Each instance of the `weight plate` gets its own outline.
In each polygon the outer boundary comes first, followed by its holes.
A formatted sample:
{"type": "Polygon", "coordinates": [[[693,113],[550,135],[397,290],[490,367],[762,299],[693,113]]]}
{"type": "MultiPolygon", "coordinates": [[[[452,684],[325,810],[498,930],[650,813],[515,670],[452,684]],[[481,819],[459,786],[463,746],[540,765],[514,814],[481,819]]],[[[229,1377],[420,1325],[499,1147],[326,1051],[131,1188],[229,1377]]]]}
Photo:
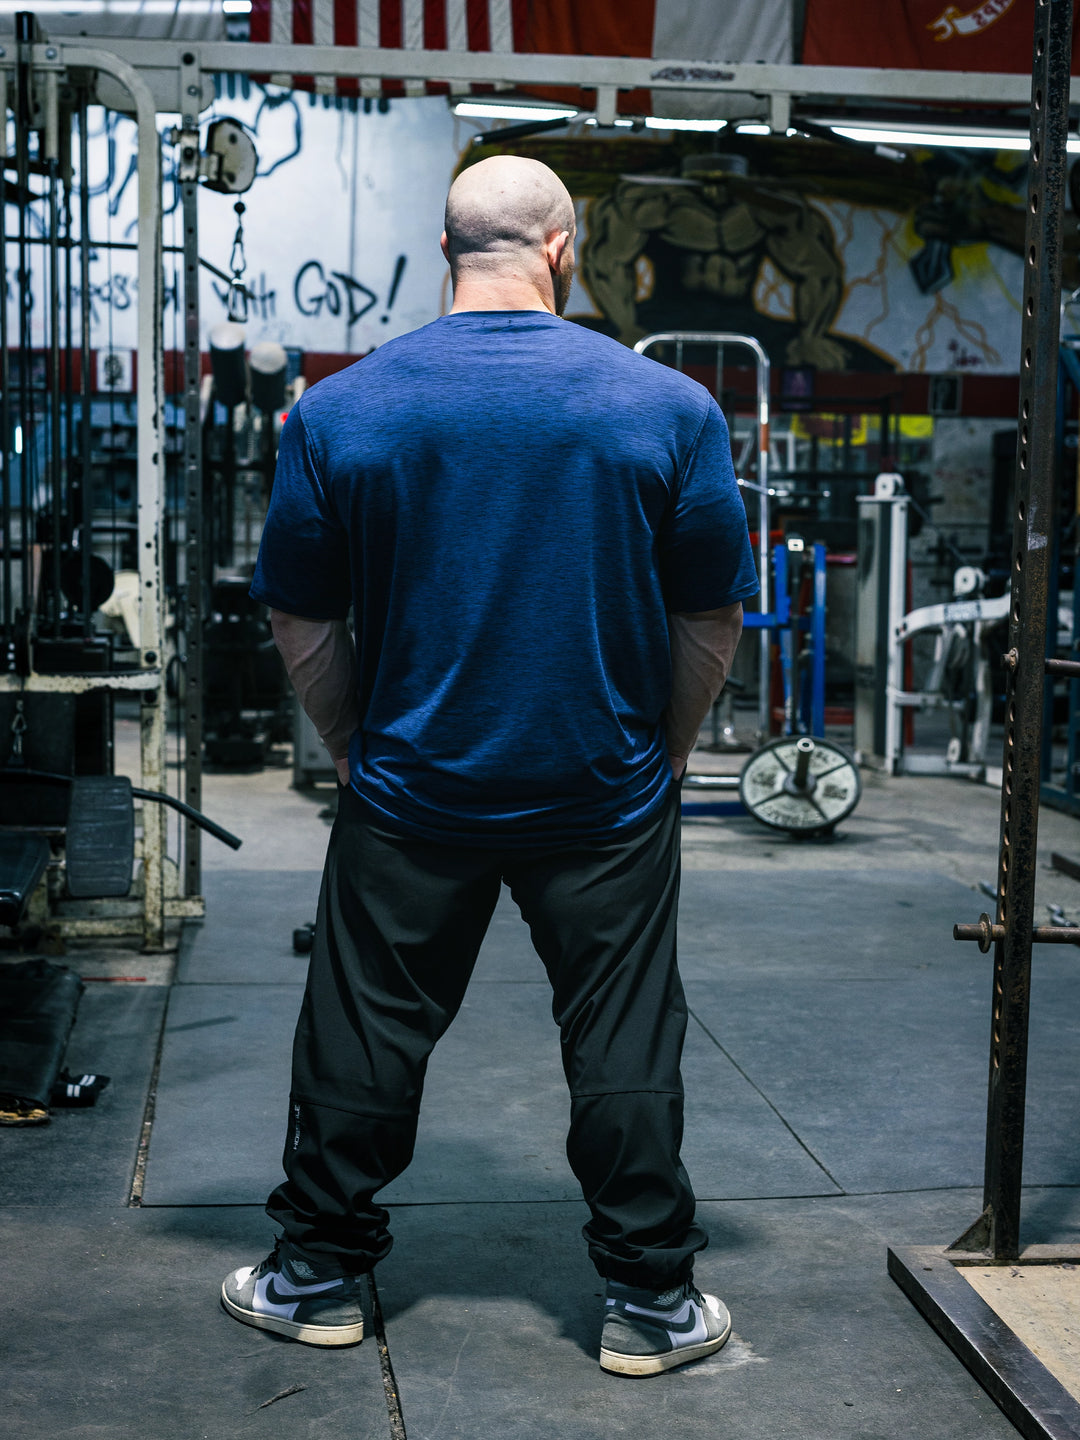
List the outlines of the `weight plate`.
{"type": "Polygon", "coordinates": [[[800,737],[782,737],[767,744],[752,755],[743,767],[739,784],[740,799],[749,813],[769,827],[794,833],[808,834],[829,832],[855,809],[861,794],[861,782],[856,765],[849,755],[837,745],[823,739],[814,739],[808,767],[809,784],[802,793],[793,787],[798,755],[797,747],[800,737]]]}

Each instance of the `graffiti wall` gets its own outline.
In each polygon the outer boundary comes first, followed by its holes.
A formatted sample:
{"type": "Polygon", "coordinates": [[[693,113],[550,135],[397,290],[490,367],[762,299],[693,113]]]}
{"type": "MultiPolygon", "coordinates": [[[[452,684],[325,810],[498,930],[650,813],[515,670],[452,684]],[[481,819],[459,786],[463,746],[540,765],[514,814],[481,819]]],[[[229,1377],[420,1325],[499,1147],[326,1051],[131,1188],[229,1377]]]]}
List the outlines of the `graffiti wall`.
{"type": "MultiPolygon", "coordinates": [[[[832,370],[1015,373],[1018,353],[1026,167],[1013,152],[929,151],[899,162],[822,143],[734,135],[712,139],[712,148],[645,140],[533,144],[528,152],[555,165],[579,198],[584,232],[580,278],[586,304],[574,316],[630,343],[649,331],[671,328],[732,330],[755,335],[765,344],[775,364],[832,370]]],[[[1066,282],[1076,285],[1075,221],[1071,215],[1066,282]]]]}
{"type": "MultiPolygon", "coordinates": [[[[567,314],[628,343],[653,329],[731,329],[760,337],[777,365],[837,370],[1015,373],[1019,335],[1025,159],[1013,152],[929,150],[899,161],[824,143],[749,136],[618,132],[610,139],[582,132],[520,142],[515,151],[546,160],[564,177],[578,205],[579,265],[567,314]]],[[[266,338],[307,350],[360,354],[441,314],[449,305],[448,276],[438,246],[446,187],[458,168],[499,148],[470,145],[479,123],[455,118],[440,96],[394,101],[385,111],[324,108],[321,98],[251,84],[246,95],[218,101],[213,114],[235,116],[253,133],[259,154],[258,177],[237,216],[233,196],[200,193],[200,253],[220,274],[202,270],[202,335],[226,316],[229,273],[239,264],[250,296],[246,325],[250,345],[266,338]]],[[[95,111],[90,140],[92,345],[119,349],[135,344],[136,262],[131,245],[138,231],[134,124],[125,117],[95,111]]],[[[164,143],[164,244],[179,246],[180,224],[172,145],[164,143]]],[[[179,256],[165,253],[166,346],[179,347],[179,256]]],[[[1067,215],[1066,284],[1080,284],[1075,216],[1067,215]]],[[[36,250],[30,288],[38,314],[44,302],[44,249],[36,250]]],[[[35,202],[28,213],[32,235],[45,233],[45,205],[35,202]]],[[[9,247],[8,299],[12,321],[17,281],[9,247]]],[[[12,235],[18,212],[9,195],[7,232],[12,235]]]]}
{"type": "MultiPolygon", "coordinates": [[[[200,295],[203,346],[211,328],[227,317],[228,281],[235,261],[243,264],[242,282],[251,293],[246,324],[248,343],[270,340],[311,350],[360,354],[437,316],[446,304],[445,265],[438,246],[446,186],[475,127],[455,119],[441,98],[397,102],[384,112],[325,109],[305,95],[252,84],[248,96],[222,100],[207,117],[235,115],[253,135],[260,159],[255,185],[241,197],[199,191],[199,248],[201,257],[221,274],[202,268],[200,295]]],[[[89,170],[92,194],[89,232],[95,244],[90,267],[91,338],[94,348],[132,348],[136,342],[137,261],[132,245],[137,236],[136,127],[127,117],[94,109],[90,125],[89,170]]],[[[163,146],[164,246],[178,248],[182,241],[174,146],[165,141],[163,146]]],[[[165,249],[165,346],[182,347],[177,301],[182,299],[182,259],[165,249]]],[[[31,248],[31,292],[38,317],[47,299],[45,250],[31,248]]],[[[17,291],[15,246],[9,243],[8,303],[13,325],[17,291]]],[[[30,234],[44,235],[48,213],[43,202],[29,209],[30,234]]],[[[8,240],[17,228],[17,207],[8,201],[8,240]]],[[[77,273],[73,288],[76,334],[80,299],[77,273]]]]}

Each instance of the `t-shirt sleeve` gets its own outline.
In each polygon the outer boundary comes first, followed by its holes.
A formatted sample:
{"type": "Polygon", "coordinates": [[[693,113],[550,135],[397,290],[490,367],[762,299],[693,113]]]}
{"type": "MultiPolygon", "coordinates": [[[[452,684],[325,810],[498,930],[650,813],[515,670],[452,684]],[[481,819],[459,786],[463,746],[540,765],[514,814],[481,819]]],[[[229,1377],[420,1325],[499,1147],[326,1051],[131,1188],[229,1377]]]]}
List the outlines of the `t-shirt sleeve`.
{"type": "Polygon", "coordinates": [[[299,405],[293,406],[281,432],[274,483],[250,593],[253,598],[286,613],[318,620],[345,619],[351,602],[351,582],[347,533],[329,503],[319,474],[311,441],[299,405]]]}
{"type": "Polygon", "coordinates": [[[744,507],[734,473],[727,426],[719,406],[710,398],[705,419],[676,483],[669,512],[660,536],[660,565],[663,594],[668,611],[690,613],[719,609],[755,595],[759,588],[744,507]]]}

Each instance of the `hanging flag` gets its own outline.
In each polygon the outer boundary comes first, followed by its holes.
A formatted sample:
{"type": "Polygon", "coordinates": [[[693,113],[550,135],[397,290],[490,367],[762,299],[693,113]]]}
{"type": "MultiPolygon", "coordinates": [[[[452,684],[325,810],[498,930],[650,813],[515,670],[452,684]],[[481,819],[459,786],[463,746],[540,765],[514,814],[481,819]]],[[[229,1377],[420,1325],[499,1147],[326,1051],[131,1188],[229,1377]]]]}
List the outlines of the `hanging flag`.
{"type": "MultiPolygon", "coordinates": [[[[848,0],[808,0],[802,56],[803,64],[997,73],[1029,73],[1032,61],[1035,0],[883,0],[855,8],[848,0]]],[[[1080,33],[1074,33],[1072,71],[1078,73],[1080,33]]]]}
{"type": "MultiPolygon", "coordinates": [[[[757,0],[753,6],[735,6],[728,0],[701,0],[694,6],[680,0],[506,0],[252,0],[251,40],[261,42],[481,52],[619,56],[678,60],[787,63],[791,61],[793,0],[757,0]]],[[[493,85],[448,85],[440,82],[327,80],[309,76],[276,77],[279,82],[341,94],[388,95],[493,91],[493,85]]],[[[639,90],[620,93],[618,107],[622,114],[649,114],[659,105],[668,116],[725,113],[715,95],[657,94],[639,90]]],[[[587,92],[548,89],[542,93],[591,108],[592,96],[587,92]]]]}

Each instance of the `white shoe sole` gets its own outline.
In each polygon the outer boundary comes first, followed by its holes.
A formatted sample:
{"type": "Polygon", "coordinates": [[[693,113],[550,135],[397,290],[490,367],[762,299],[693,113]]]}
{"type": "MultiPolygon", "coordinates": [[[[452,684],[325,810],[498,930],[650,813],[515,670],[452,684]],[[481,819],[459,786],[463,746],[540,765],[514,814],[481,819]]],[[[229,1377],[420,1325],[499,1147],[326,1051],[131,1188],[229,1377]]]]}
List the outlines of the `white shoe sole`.
{"type": "Polygon", "coordinates": [[[658,1374],[705,1357],[718,1351],[730,1338],[732,1323],[729,1315],[726,1327],[721,1335],[709,1340],[656,1355],[633,1355],[614,1352],[600,1348],[600,1368],[613,1373],[638,1376],[658,1374]]]}
{"type": "Polygon", "coordinates": [[[363,1321],[338,1326],[320,1325],[308,1325],[244,1308],[230,1298],[223,1284],[221,1295],[222,1305],[229,1314],[243,1323],[286,1336],[302,1343],[326,1347],[345,1346],[361,1343],[363,1336],[363,1321]]]}

